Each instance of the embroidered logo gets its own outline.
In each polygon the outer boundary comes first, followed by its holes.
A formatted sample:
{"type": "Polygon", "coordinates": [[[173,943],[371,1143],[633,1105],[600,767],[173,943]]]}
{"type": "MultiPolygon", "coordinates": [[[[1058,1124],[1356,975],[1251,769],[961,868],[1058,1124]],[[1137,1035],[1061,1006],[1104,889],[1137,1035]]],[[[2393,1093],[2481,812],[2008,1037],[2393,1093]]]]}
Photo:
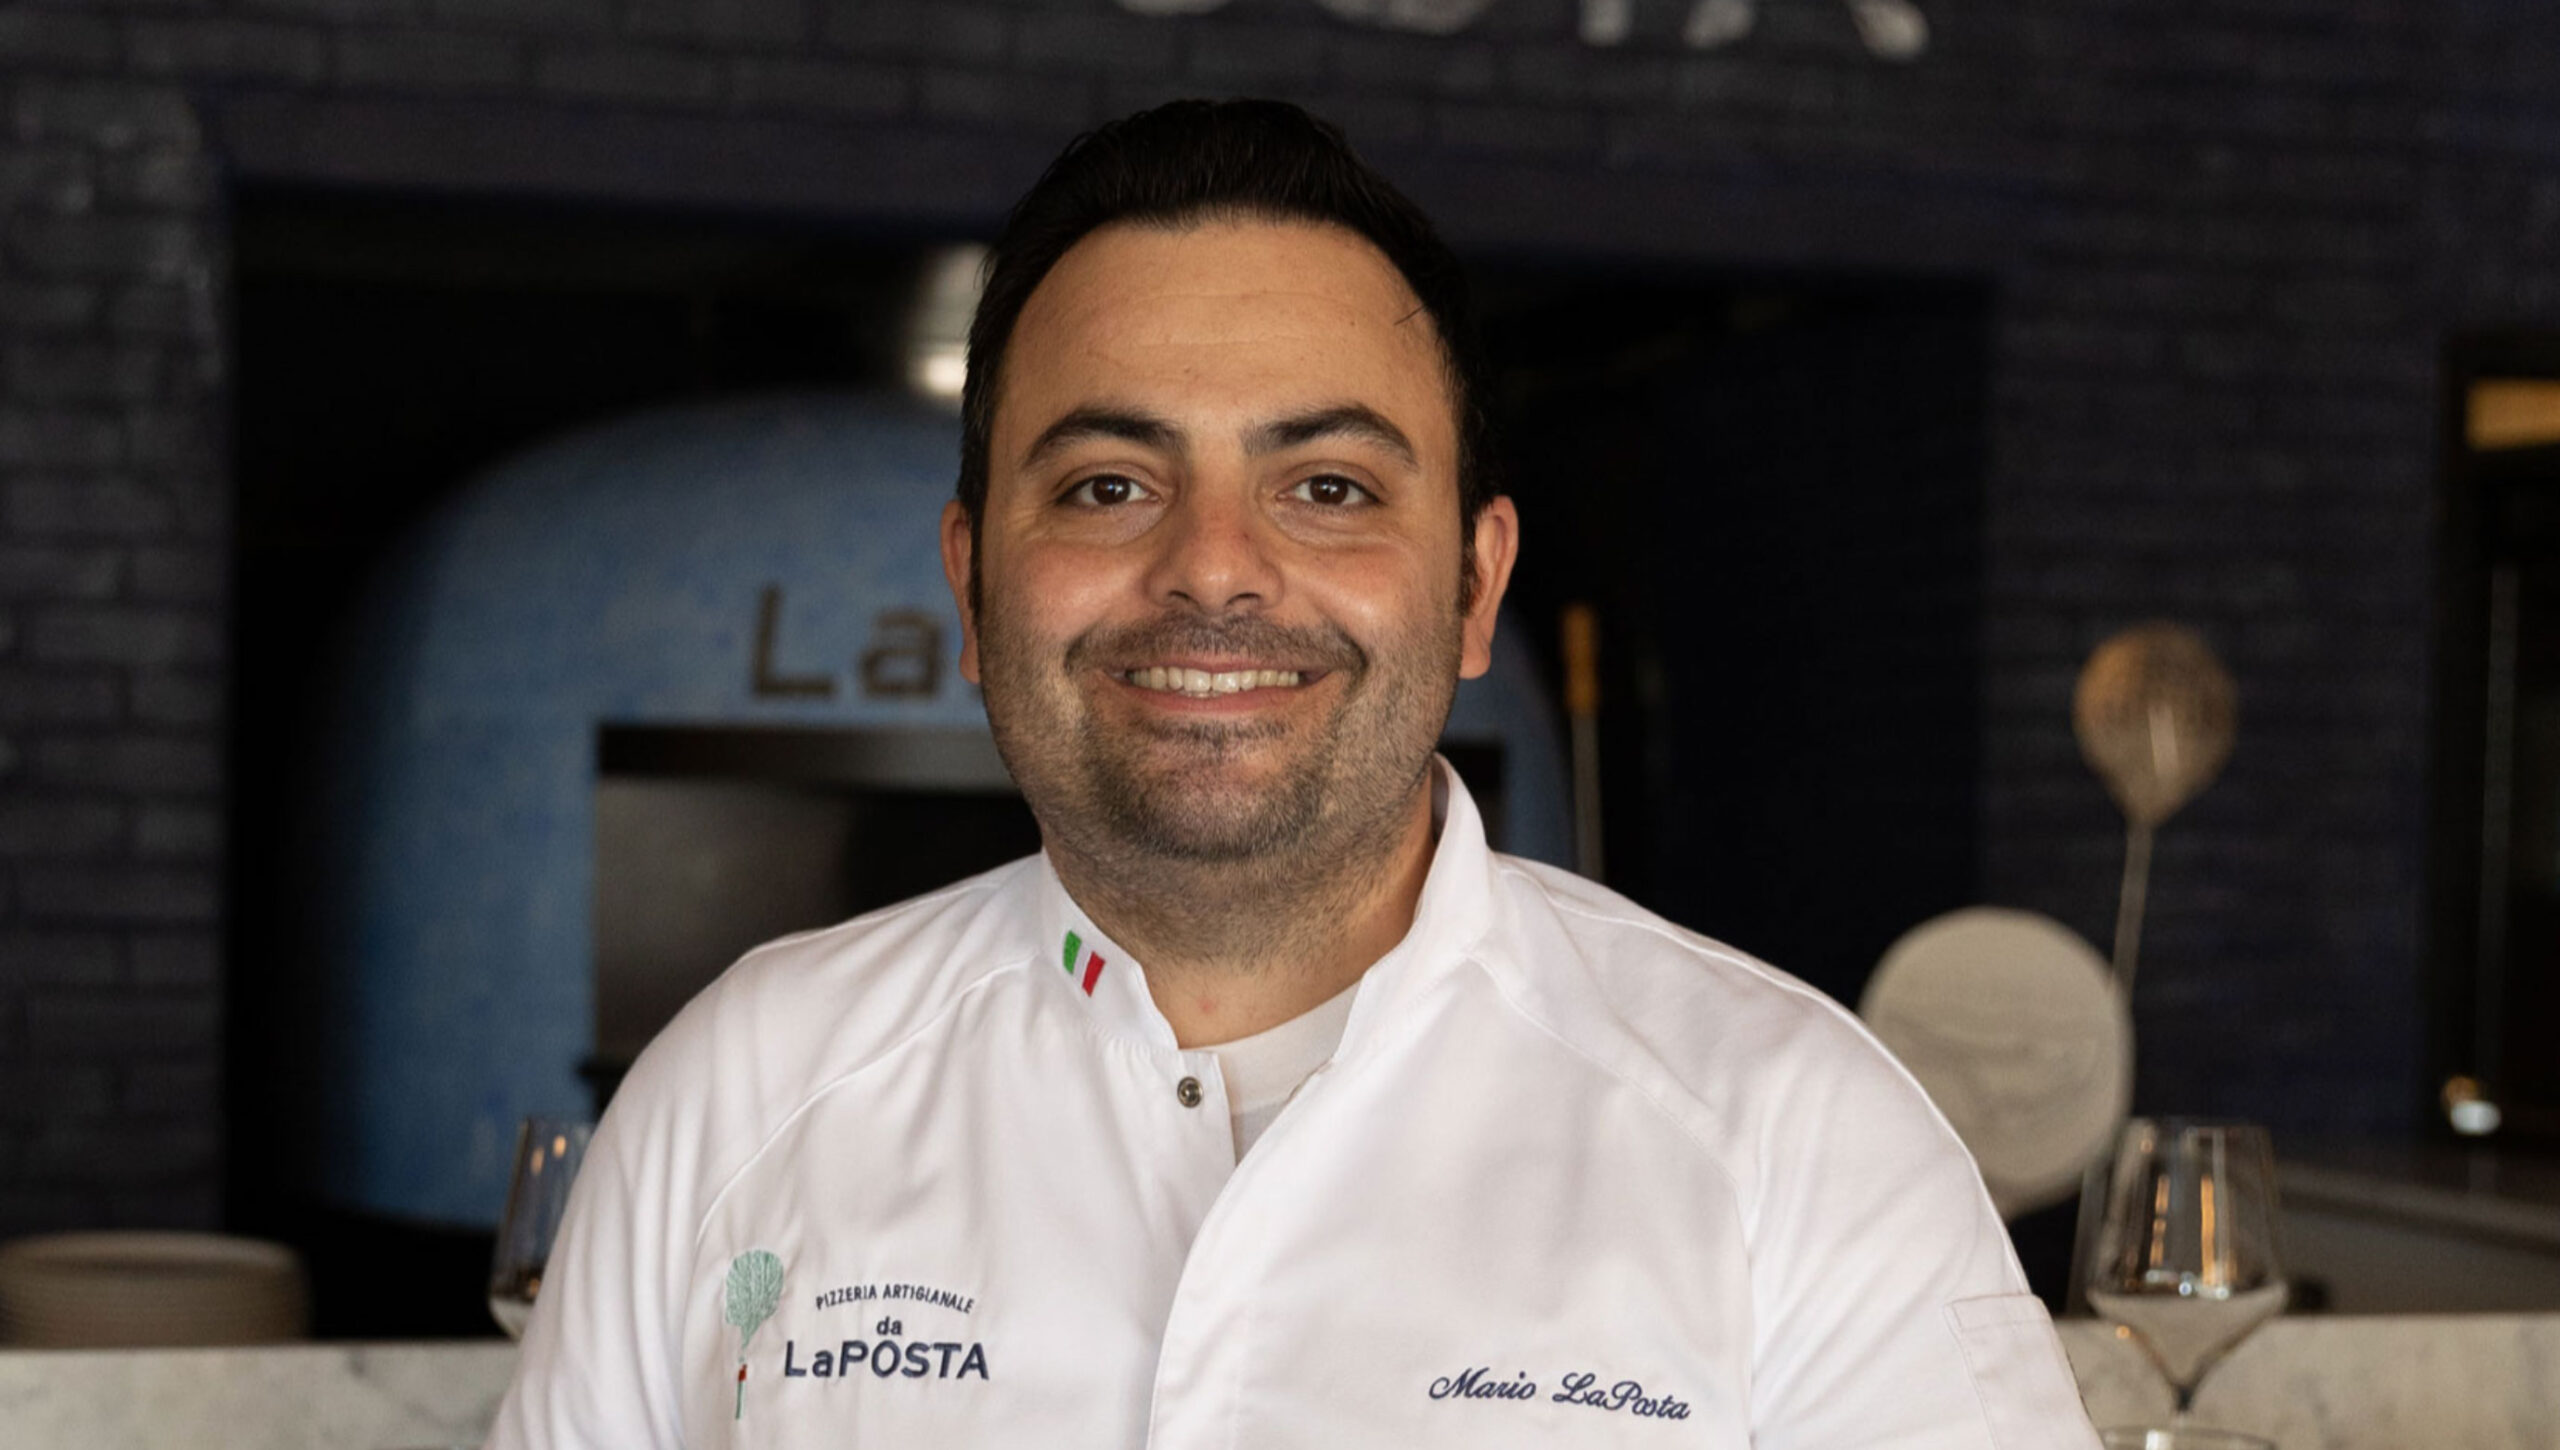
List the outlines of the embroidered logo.
{"type": "MultiPolygon", "coordinates": [[[[786,1339],[782,1374],[788,1378],[842,1383],[865,1371],[875,1379],[903,1378],[954,1381],[991,1379],[984,1342],[956,1336],[971,1333],[965,1326],[949,1332],[956,1337],[940,1338],[923,1322],[911,1334],[902,1317],[893,1313],[880,1316],[872,1327],[872,1339],[862,1338],[858,1319],[832,1347],[815,1347],[804,1356],[795,1339],[786,1339]]],[[[815,1308],[821,1312],[847,1305],[895,1304],[968,1316],[977,1308],[976,1296],[913,1281],[858,1282],[820,1291],[814,1298],[815,1308]]]]}
{"type": "Polygon", "coordinates": [[[1086,995],[1091,996],[1106,964],[1106,959],[1096,953],[1084,948],[1082,940],[1076,932],[1070,930],[1064,935],[1062,965],[1071,980],[1076,980],[1086,995]]]}
{"type": "Polygon", "coordinates": [[[733,1420],[743,1418],[743,1391],[748,1377],[747,1349],[755,1331],[777,1311],[783,1290],[784,1266],[778,1256],[766,1250],[753,1250],[734,1257],[725,1282],[724,1321],[740,1330],[742,1337],[733,1420]]]}

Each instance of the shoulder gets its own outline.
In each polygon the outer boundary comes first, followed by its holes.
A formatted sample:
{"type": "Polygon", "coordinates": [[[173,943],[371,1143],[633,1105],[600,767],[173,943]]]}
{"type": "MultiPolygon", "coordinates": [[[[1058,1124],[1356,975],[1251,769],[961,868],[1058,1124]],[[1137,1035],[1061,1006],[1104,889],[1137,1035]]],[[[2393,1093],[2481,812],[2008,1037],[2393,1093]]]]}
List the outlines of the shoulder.
{"type": "Polygon", "coordinates": [[[839,924],[778,939],[753,949],[726,971],[670,1024],[661,1041],[677,1048],[726,1019],[743,1018],[768,1031],[758,1037],[765,1045],[810,1034],[852,1045],[904,1035],[994,975],[1016,969],[1035,954],[1038,857],[1026,858],[839,924]]]}
{"type": "Polygon", "coordinates": [[[1496,939],[1509,967],[1545,1001],[1596,1005],[1632,1043],[1653,1046],[1702,1088],[1706,1079],[1737,1074],[1765,1078],[1807,1068],[1906,1075],[1852,1014],[1824,993],[1743,951],[1684,928],[1595,883],[1539,863],[1499,857],[1500,910],[1508,920],[1496,939]]]}
{"type": "Polygon", "coordinates": [[[1768,1173],[1791,1157],[1831,1158],[1885,1147],[1887,1160],[1970,1168],[1969,1155],[1913,1078],[1846,1008],[1819,990],[1740,950],[1679,926],[1594,883],[1539,863],[1497,857],[1497,930],[1488,938],[1485,961],[1520,1009],[1675,1118],[1745,1191],[1768,1187],[1768,1173]]]}
{"type": "Polygon", "coordinates": [[[811,1097],[948,1019],[970,996],[1020,971],[1035,955],[1038,860],[1035,856],[830,927],[783,938],[750,950],[684,1007],[635,1062],[613,1102],[606,1126],[625,1142],[680,1149],[696,1144],[695,1175],[716,1178],[750,1154],[811,1097]]]}

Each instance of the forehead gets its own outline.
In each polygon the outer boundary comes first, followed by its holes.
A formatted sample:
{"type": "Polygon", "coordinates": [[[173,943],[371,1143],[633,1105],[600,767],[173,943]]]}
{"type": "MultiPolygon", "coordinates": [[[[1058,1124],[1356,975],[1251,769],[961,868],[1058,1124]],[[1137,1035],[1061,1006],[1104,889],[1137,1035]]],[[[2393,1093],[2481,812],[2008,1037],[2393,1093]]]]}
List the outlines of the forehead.
{"type": "Polygon", "coordinates": [[[1100,401],[1183,412],[1206,424],[1228,413],[1240,422],[1311,403],[1363,402],[1446,448],[1454,447],[1454,413],[1443,349],[1429,317],[1394,266],[1374,245],[1344,228],[1310,222],[1246,220],[1163,227],[1117,224],[1097,230],[1067,252],[1028,299],[1008,345],[994,431],[998,458],[1061,412],[1100,401]]]}

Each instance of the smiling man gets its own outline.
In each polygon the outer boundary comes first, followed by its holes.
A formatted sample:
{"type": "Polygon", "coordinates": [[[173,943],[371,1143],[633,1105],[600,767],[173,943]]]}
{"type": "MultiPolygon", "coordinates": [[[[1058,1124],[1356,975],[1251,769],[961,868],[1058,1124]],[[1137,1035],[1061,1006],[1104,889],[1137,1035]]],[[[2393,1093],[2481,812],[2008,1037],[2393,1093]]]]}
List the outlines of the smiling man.
{"type": "Polygon", "coordinates": [[[1460,676],[1482,674],[1514,548],[1515,516],[1508,499],[1462,501],[1452,367],[1428,313],[1387,257],[1354,231],[1300,219],[1202,215],[1179,226],[1112,225],[1083,237],[1038,282],[1005,341],[980,336],[978,354],[1005,358],[972,419],[987,418],[986,475],[945,511],[945,567],[971,608],[962,672],[982,683],[997,743],[1042,826],[1049,857],[1069,893],[1144,964],[1150,992],[1183,1046],[1222,1042],[1275,1025],[1340,994],[1405,934],[1430,860],[1432,754],[1460,676]]]}
{"type": "Polygon", "coordinates": [[[997,742],[1043,830],[1042,854],[919,900],[751,953],[687,1009],[635,1067],[591,1149],[495,1435],[498,1446],[1711,1446],[1734,1450],[2079,1450],[2094,1444],[2058,1348],[1963,1151],[1911,1082],[1837,1007],[1784,976],[1573,877],[1491,853],[1467,792],[1432,751],[1460,678],[1484,671],[1520,525],[1490,484],[1463,282],[1428,223],[1324,127],[1290,106],[1245,102],[1160,107],[1080,139],[1022,202],[996,246],[972,342],[960,484],[940,542],[997,742]]]}

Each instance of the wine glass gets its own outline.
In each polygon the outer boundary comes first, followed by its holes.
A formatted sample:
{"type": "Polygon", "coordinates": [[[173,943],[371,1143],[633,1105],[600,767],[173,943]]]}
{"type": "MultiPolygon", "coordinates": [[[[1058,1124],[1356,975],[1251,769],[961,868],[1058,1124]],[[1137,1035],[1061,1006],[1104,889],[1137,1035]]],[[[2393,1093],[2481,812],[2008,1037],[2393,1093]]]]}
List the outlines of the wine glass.
{"type": "Polygon", "coordinates": [[[574,1178],[593,1130],[586,1122],[534,1117],[523,1120],[518,1133],[507,1200],[494,1247],[487,1297],[493,1317],[510,1338],[520,1339],[531,1311],[574,1178]]]}
{"type": "Polygon", "coordinates": [[[2273,1160],[2266,1131],[2252,1124],[2179,1118],[2129,1120],[2120,1139],[2095,1250],[2085,1281],[2091,1307],[2141,1344],[2176,1393],[2177,1423],[2184,1424],[2198,1384],[2218,1360],[2285,1304],[2286,1288],[2279,1264],[2273,1160]]]}
{"type": "Polygon", "coordinates": [[[2143,1427],[2113,1428],[2101,1432],[2101,1450],[2278,1450],[2273,1442],[2260,1437],[2236,1432],[2183,1426],[2175,1428],[2143,1427]]]}

